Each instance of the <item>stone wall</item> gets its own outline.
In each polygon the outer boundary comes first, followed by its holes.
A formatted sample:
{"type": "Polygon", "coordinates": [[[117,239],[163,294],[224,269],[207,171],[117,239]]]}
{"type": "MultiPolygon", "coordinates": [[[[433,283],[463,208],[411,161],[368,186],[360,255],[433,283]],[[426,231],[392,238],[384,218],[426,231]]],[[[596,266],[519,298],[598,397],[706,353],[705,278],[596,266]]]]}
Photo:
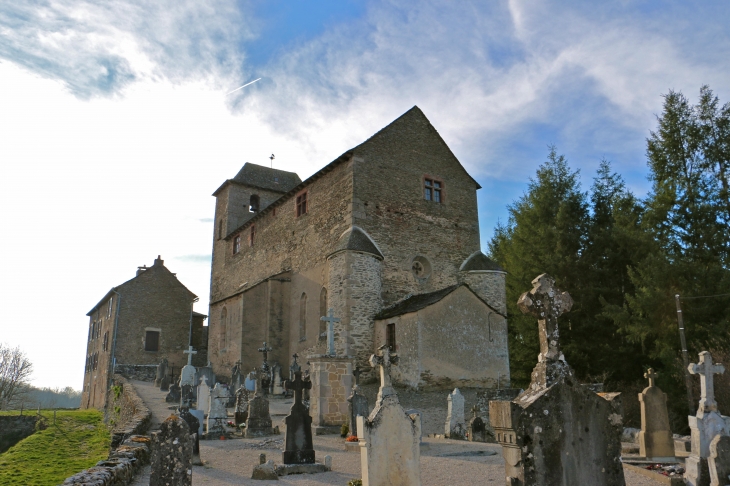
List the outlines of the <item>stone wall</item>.
{"type": "Polygon", "coordinates": [[[120,375],[115,375],[108,399],[109,404],[105,412],[105,421],[111,428],[112,441],[111,448],[115,448],[130,436],[145,434],[150,423],[151,415],[149,410],[127,379],[120,375]]]}
{"type": "Polygon", "coordinates": [[[115,367],[115,374],[119,374],[128,379],[150,382],[154,382],[156,377],[157,365],[140,365],[118,364],[115,367]]]}
{"type": "Polygon", "coordinates": [[[505,278],[507,273],[498,271],[470,271],[468,272],[462,272],[463,281],[469,285],[471,289],[497,311],[503,315],[507,315],[505,278]]]}

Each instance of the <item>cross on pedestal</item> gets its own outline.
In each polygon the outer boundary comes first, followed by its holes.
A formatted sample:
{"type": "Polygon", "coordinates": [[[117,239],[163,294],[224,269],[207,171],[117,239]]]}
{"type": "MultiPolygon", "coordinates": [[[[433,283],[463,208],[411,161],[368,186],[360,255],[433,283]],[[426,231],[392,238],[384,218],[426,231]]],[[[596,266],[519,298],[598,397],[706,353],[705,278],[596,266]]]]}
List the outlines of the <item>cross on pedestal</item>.
{"type": "Polygon", "coordinates": [[[300,369],[294,372],[294,380],[286,380],[285,385],[286,390],[293,390],[295,394],[295,405],[303,406],[302,402],[303,394],[303,390],[307,389],[311,389],[312,385],[311,381],[302,380],[302,374],[300,369]]]}
{"type": "Polygon", "coordinates": [[[726,370],[722,364],[713,365],[711,355],[708,351],[704,351],[699,354],[699,363],[695,364],[693,363],[688,366],[688,369],[691,374],[699,374],[701,382],[701,396],[697,416],[700,417],[706,412],[717,411],[717,404],[714,398],[714,381],[713,374],[722,374],[726,370]]]}
{"type": "Polygon", "coordinates": [[[359,379],[360,375],[364,372],[363,371],[358,364],[353,372],[353,374],[355,378],[355,387],[359,387],[359,379]]]}
{"type": "Polygon", "coordinates": [[[273,348],[268,347],[266,342],[263,342],[263,347],[259,348],[258,347],[258,352],[264,353],[263,354],[263,363],[262,370],[267,371],[269,366],[268,365],[268,352],[273,350],[271,349],[273,348]]]}
{"type": "Polygon", "coordinates": [[[372,367],[380,366],[381,384],[380,390],[378,394],[379,399],[386,396],[395,394],[392,384],[390,374],[391,364],[398,364],[398,355],[390,355],[390,346],[386,344],[379,347],[380,355],[372,355],[369,360],[372,367]]]}
{"type": "Polygon", "coordinates": [[[554,286],[555,280],[547,274],[542,274],[532,281],[533,289],[522,294],[518,301],[518,306],[524,314],[530,314],[538,318],[538,322],[541,352],[539,362],[545,359],[553,361],[561,357],[559,342],[558,317],[571,309],[573,302],[569,294],[560,290],[554,286]]]}
{"type": "Polygon", "coordinates": [[[339,318],[335,318],[333,309],[331,307],[328,311],[329,315],[327,316],[322,316],[319,320],[327,322],[328,327],[327,331],[328,349],[327,353],[330,357],[335,355],[334,340],[334,322],[339,322],[342,320],[339,318]]]}
{"type": "Polygon", "coordinates": [[[649,387],[651,387],[655,386],[655,380],[658,375],[653,369],[654,368],[649,368],[649,370],[645,373],[644,374],[644,378],[648,379],[649,381],[649,387]]]}
{"type": "Polygon", "coordinates": [[[292,355],[293,359],[293,363],[290,367],[290,380],[294,378],[295,373],[301,370],[301,366],[298,364],[297,360],[299,356],[296,352],[295,354],[292,355]]]}
{"type": "Polygon", "coordinates": [[[191,366],[192,364],[192,358],[194,354],[198,354],[196,353],[198,352],[193,350],[193,346],[189,346],[189,349],[182,352],[185,354],[188,354],[188,366],[191,366]]]}

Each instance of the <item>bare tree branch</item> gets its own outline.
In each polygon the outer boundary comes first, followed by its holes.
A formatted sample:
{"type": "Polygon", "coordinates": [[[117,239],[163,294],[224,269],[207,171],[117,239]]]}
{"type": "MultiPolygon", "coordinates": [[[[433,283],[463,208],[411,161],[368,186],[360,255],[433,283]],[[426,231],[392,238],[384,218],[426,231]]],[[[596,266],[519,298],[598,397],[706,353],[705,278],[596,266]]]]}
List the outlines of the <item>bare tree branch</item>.
{"type": "Polygon", "coordinates": [[[29,387],[28,380],[32,372],[32,364],[27,358],[24,352],[18,347],[12,348],[4,344],[0,344],[0,410],[7,409],[14,407],[23,396],[29,387]]]}

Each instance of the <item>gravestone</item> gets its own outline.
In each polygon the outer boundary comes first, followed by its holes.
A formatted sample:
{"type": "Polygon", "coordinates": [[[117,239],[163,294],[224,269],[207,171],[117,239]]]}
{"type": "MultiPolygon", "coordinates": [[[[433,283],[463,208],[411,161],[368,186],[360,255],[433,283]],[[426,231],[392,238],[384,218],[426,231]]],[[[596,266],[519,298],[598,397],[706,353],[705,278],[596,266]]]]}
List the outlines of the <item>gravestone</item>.
{"type": "Polygon", "coordinates": [[[154,384],[155,387],[160,387],[163,379],[167,373],[168,362],[167,358],[163,358],[159,364],[157,368],[154,384]]]}
{"type": "Polygon", "coordinates": [[[151,439],[152,444],[151,463],[150,486],[192,486],[192,461],[193,445],[189,427],[185,421],[179,417],[173,415],[166,419],[160,426],[160,430],[153,433],[151,439]]]}
{"type": "Polygon", "coordinates": [[[272,368],[273,383],[272,384],[272,393],[277,396],[284,394],[284,387],[282,386],[281,367],[277,362],[272,368]]]}
{"type": "Polygon", "coordinates": [[[691,431],[691,454],[685,461],[686,470],[685,475],[686,484],[690,486],[706,486],[710,484],[710,475],[708,461],[710,454],[710,442],[718,435],[726,436],[730,433],[724,417],[718,412],[717,404],[714,397],[714,374],[724,374],[724,367],[720,364],[713,364],[710,352],[702,351],[699,355],[699,363],[688,365],[688,369],[691,374],[700,374],[701,396],[696,416],[689,416],[689,424],[691,431]]]}
{"type": "Polygon", "coordinates": [[[454,439],[464,440],[466,431],[464,412],[464,398],[459,389],[455,388],[452,393],[448,395],[447,400],[448,404],[447,411],[447,416],[445,426],[445,438],[454,439]]]}
{"type": "Polygon", "coordinates": [[[372,355],[370,359],[371,366],[380,368],[381,384],[374,410],[368,418],[361,416],[357,417],[357,430],[361,434],[360,439],[362,482],[363,486],[420,486],[420,448],[421,424],[419,415],[408,416],[401,406],[391,382],[390,371],[391,365],[397,364],[398,357],[390,354],[389,346],[385,345],[379,348],[380,356],[372,355]]]}
{"type": "Polygon", "coordinates": [[[160,383],[159,388],[160,386],[160,391],[169,391],[170,381],[169,377],[166,375],[161,379],[160,383]]]}
{"type": "Polygon", "coordinates": [[[479,407],[475,405],[471,410],[473,414],[473,416],[469,422],[467,428],[468,441],[479,442],[494,442],[494,437],[489,431],[485,422],[479,415],[480,411],[479,407]]]}
{"type": "Polygon", "coordinates": [[[203,411],[194,409],[189,409],[190,414],[191,414],[199,421],[199,426],[197,432],[199,438],[204,438],[204,433],[205,415],[203,411]]]}
{"type": "Polygon", "coordinates": [[[711,481],[710,486],[725,486],[730,485],[730,436],[716,435],[710,443],[710,455],[708,459],[708,467],[711,481]]]}
{"type": "Polygon", "coordinates": [[[640,455],[654,462],[666,462],[675,461],[674,442],[669,423],[666,400],[666,396],[654,383],[657,375],[651,367],[643,376],[649,380],[649,386],[638,395],[641,408],[641,430],[638,435],[640,450],[640,455]]]}
{"type": "Polygon", "coordinates": [[[490,422],[502,447],[508,485],[530,486],[534,485],[559,486],[590,485],[595,486],[625,486],[625,480],[621,459],[622,408],[617,394],[604,394],[600,396],[578,382],[560,350],[558,317],[572,307],[572,300],[568,294],[554,287],[554,280],[545,273],[532,281],[533,289],[520,297],[518,304],[523,313],[537,316],[540,341],[540,351],[529,388],[512,401],[490,401],[490,422]]]}
{"type": "Polygon", "coordinates": [[[250,391],[254,391],[255,389],[255,378],[253,372],[251,372],[246,376],[244,385],[247,390],[250,391]]]}
{"type": "Polygon", "coordinates": [[[256,378],[254,397],[249,401],[248,408],[248,417],[244,437],[249,438],[266,436],[278,433],[272,426],[272,422],[269,410],[269,401],[263,396],[262,383],[264,373],[254,369],[254,375],[256,378]]]}
{"type": "Polygon", "coordinates": [[[348,406],[350,430],[349,432],[351,436],[358,437],[357,422],[357,416],[368,417],[369,413],[369,405],[367,397],[360,391],[359,382],[359,377],[362,372],[359,366],[353,371],[353,375],[355,378],[355,384],[351,395],[347,400],[349,404],[348,406]]]}
{"type": "Polygon", "coordinates": [[[286,427],[286,432],[285,449],[282,453],[282,460],[284,464],[314,464],[315,460],[315,452],[313,448],[312,435],[312,419],[307,409],[302,402],[302,393],[304,389],[311,388],[311,382],[302,380],[302,374],[299,368],[294,373],[294,380],[286,380],[285,387],[289,390],[293,390],[295,399],[289,414],[285,419],[286,427]]]}
{"type": "Polygon", "coordinates": [[[242,362],[239,359],[235,364],[232,370],[231,376],[230,387],[233,390],[238,390],[242,385],[244,381],[241,371],[242,362]]]}
{"type": "Polygon", "coordinates": [[[218,438],[226,433],[227,414],[226,405],[229,399],[227,387],[217,382],[212,391],[210,399],[210,407],[208,412],[207,427],[207,438],[218,438]]]}
{"type": "Polygon", "coordinates": [[[194,351],[191,345],[188,350],[183,351],[183,353],[188,355],[188,363],[181,369],[180,380],[180,391],[181,395],[180,402],[182,407],[190,407],[195,400],[195,394],[198,383],[196,380],[197,369],[192,365],[192,356],[198,352],[194,351]]]}
{"type": "Polygon", "coordinates": [[[248,411],[249,393],[247,389],[242,385],[236,392],[236,397],[234,417],[234,423],[238,426],[247,421],[248,415],[248,411]]]}
{"type": "Polygon", "coordinates": [[[164,400],[169,403],[180,403],[181,397],[181,386],[177,383],[172,383],[169,387],[169,391],[164,400]]]}
{"type": "Polygon", "coordinates": [[[207,413],[210,406],[210,388],[207,383],[207,377],[203,375],[197,388],[197,396],[196,409],[204,412],[202,413],[207,413]]]}
{"type": "Polygon", "coordinates": [[[197,417],[191,413],[191,411],[187,408],[181,408],[179,416],[186,422],[189,428],[189,431],[192,437],[193,444],[192,455],[192,463],[195,465],[202,465],[200,457],[200,448],[199,444],[200,436],[199,432],[201,423],[197,417]]]}

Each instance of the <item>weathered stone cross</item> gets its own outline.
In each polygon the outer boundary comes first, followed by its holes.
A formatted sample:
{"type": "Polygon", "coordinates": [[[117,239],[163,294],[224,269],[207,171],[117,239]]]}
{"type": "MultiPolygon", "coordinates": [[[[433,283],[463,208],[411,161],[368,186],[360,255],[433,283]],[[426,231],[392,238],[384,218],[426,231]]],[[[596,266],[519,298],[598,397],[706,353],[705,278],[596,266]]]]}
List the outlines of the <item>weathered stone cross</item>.
{"type": "Polygon", "coordinates": [[[644,377],[649,380],[649,387],[651,387],[655,386],[655,380],[658,375],[653,369],[654,368],[649,368],[648,373],[644,373],[644,377]]]}
{"type": "Polygon", "coordinates": [[[713,365],[711,355],[708,351],[704,351],[699,354],[699,363],[695,364],[693,363],[688,366],[688,369],[691,374],[699,374],[701,382],[701,397],[697,414],[700,418],[706,412],[717,411],[717,404],[714,398],[714,383],[713,374],[722,374],[726,370],[722,364],[713,365]]]}
{"type": "MultiPolygon", "coordinates": [[[[311,389],[312,385],[311,381],[302,380],[302,374],[300,369],[297,369],[294,373],[294,380],[286,380],[285,384],[286,390],[293,390],[295,393],[295,405],[303,406],[302,401],[303,394],[303,390],[307,389],[311,389]]],[[[298,364],[296,368],[299,368],[298,364]]]]}
{"type": "Polygon", "coordinates": [[[327,354],[330,356],[335,356],[334,339],[334,322],[339,322],[342,320],[339,318],[335,318],[333,309],[331,307],[328,312],[330,314],[327,316],[321,316],[320,320],[327,322],[328,328],[327,330],[328,348],[327,354]]]}
{"type": "Polygon", "coordinates": [[[261,371],[254,367],[253,373],[254,377],[254,394],[257,398],[262,395],[261,389],[262,387],[261,381],[265,375],[261,371]]]}
{"type": "Polygon", "coordinates": [[[547,274],[542,274],[532,281],[533,289],[522,294],[518,301],[518,306],[524,314],[530,314],[538,318],[538,322],[541,351],[539,361],[545,359],[553,361],[560,359],[561,355],[559,341],[558,317],[571,309],[573,301],[569,294],[558,289],[554,286],[555,280],[547,274]]]}
{"type": "Polygon", "coordinates": [[[293,378],[296,372],[301,370],[301,366],[298,364],[297,360],[299,356],[296,352],[295,354],[292,355],[293,359],[293,363],[290,367],[290,379],[294,379],[293,378]]]}
{"type": "Polygon", "coordinates": [[[378,399],[386,396],[395,394],[395,391],[392,386],[390,372],[391,364],[398,364],[398,355],[390,355],[390,346],[386,344],[379,347],[379,351],[381,351],[381,355],[372,355],[369,360],[372,367],[380,366],[381,386],[378,395],[378,399]]]}
{"type": "Polygon", "coordinates": [[[263,342],[263,347],[259,348],[258,347],[258,352],[264,353],[263,354],[263,365],[262,369],[265,371],[268,370],[268,352],[273,350],[271,349],[273,348],[268,347],[266,342],[263,342]]]}
{"type": "Polygon", "coordinates": [[[198,352],[193,350],[193,346],[189,346],[189,349],[182,352],[185,354],[188,354],[188,366],[191,366],[192,364],[192,358],[194,354],[198,354],[196,353],[198,352]]]}

